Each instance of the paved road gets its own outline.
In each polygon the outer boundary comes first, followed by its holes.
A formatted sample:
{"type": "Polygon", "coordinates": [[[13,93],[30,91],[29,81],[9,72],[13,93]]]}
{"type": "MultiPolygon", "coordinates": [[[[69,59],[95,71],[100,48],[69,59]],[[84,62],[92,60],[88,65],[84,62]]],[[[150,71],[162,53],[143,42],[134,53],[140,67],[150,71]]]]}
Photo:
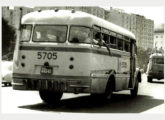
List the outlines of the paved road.
{"type": "Polygon", "coordinates": [[[129,91],[125,91],[114,93],[113,98],[111,102],[104,103],[97,100],[91,99],[91,97],[87,94],[83,94],[78,95],[72,94],[64,94],[62,98],[62,100],[59,106],[50,106],[43,103],[42,102],[38,94],[38,92],[30,91],[21,91],[13,90],[12,87],[2,87],[1,90],[2,93],[1,98],[2,102],[1,105],[2,105],[1,109],[2,113],[49,113],[101,113],[163,113],[164,111],[164,80],[159,81],[155,81],[152,83],[148,83],[146,79],[146,75],[144,73],[143,76],[143,80],[139,87],[139,95],[135,98],[131,98],[129,91]]]}

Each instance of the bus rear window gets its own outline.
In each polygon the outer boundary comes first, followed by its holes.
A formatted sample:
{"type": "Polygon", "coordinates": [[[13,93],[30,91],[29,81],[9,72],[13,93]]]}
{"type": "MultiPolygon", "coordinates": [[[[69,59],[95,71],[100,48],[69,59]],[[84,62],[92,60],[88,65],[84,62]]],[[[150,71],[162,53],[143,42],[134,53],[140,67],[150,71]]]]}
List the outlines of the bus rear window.
{"type": "Polygon", "coordinates": [[[164,64],[164,59],[162,58],[154,58],[153,61],[154,64],[164,64]]]}
{"type": "Polygon", "coordinates": [[[32,29],[32,25],[22,25],[21,28],[21,40],[19,41],[24,42],[28,42],[30,39],[32,29]]]}
{"type": "Polygon", "coordinates": [[[66,41],[67,30],[67,26],[57,25],[36,25],[34,29],[33,36],[33,41],[36,42],[51,42],[62,43],[66,41]]]}
{"type": "Polygon", "coordinates": [[[86,27],[78,26],[72,26],[70,30],[69,41],[69,42],[74,43],[91,43],[91,29],[86,27]]]}

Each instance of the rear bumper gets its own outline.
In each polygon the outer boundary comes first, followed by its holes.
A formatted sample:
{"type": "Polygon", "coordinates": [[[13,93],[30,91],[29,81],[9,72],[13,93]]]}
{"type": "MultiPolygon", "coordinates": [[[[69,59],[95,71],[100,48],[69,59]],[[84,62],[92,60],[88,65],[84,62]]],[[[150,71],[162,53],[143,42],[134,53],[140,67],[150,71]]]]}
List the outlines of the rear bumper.
{"type": "Polygon", "coordinates": [[[56,91],[72,93],[90,93],[91,89],[91,79],[88,77],[83,78],[77,77],[77,78],[75,77],[72,79],[66,76],[64,77],[45,78],[41,77],[36,79],[37,78],[26,78],[20,77],[16,76],[18,77],[13,77],[13,81],[12,85],[14,90],[45,90],[56,91]]]}

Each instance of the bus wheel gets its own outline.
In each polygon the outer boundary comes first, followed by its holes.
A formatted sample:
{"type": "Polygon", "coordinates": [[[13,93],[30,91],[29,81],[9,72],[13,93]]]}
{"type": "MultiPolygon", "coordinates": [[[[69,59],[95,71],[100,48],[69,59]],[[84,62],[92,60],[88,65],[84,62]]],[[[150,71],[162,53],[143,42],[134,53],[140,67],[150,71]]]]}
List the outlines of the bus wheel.
{"type": "Polygon", "coordinates": [[[103,95],[104,99],[107,100],[111,100],[113,92],[113,83],[112,79],[108,81],[105,92],[103,95]]]}
{"type": "Polygon", "coordinates": [[[147,79],[148,82],[152,82],[152,78],[148,76],[147,79]]]}
{"type": "Polygon", "coordinates": [[[136,97],[137,96],[139,84],[138,80],[137,78],[134,88],[130,90],[131,94],[132,97],[136,97]]]}
{"type": "Polygon", "coordinates": [[[63,94],[62,92],[57,92],[45,90],[40,90],[39,93],[40,96],[43,101],[44,102],[48,104],[58,104],[59,103],[61,98],[63,94]]]}

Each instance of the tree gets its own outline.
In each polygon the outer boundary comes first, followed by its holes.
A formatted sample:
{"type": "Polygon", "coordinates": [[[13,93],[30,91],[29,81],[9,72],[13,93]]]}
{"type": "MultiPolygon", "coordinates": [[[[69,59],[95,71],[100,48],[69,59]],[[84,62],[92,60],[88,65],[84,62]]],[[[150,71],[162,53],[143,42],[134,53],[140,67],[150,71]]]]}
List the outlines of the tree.
{"type": "Polygon", "coordinates": [[[7,22],[3,17],[2,19],[2,55],[4,55],[8,53],[9,51],[10,53],[9,49],[11,41],[14,41],[15,39],[15,31],[13,27],[8,24],[8,20],[7,22]]]}
{"type": "Polygon", "coordinates": [[[137,52],[138,52],[137,57],[137,66],[145,71],[146,71],[148,62],[149,62],[149,57],[151,53],[151,50],[150,49],[146,50],[142,49],[144,48],[138,47],[137,52]]]}

